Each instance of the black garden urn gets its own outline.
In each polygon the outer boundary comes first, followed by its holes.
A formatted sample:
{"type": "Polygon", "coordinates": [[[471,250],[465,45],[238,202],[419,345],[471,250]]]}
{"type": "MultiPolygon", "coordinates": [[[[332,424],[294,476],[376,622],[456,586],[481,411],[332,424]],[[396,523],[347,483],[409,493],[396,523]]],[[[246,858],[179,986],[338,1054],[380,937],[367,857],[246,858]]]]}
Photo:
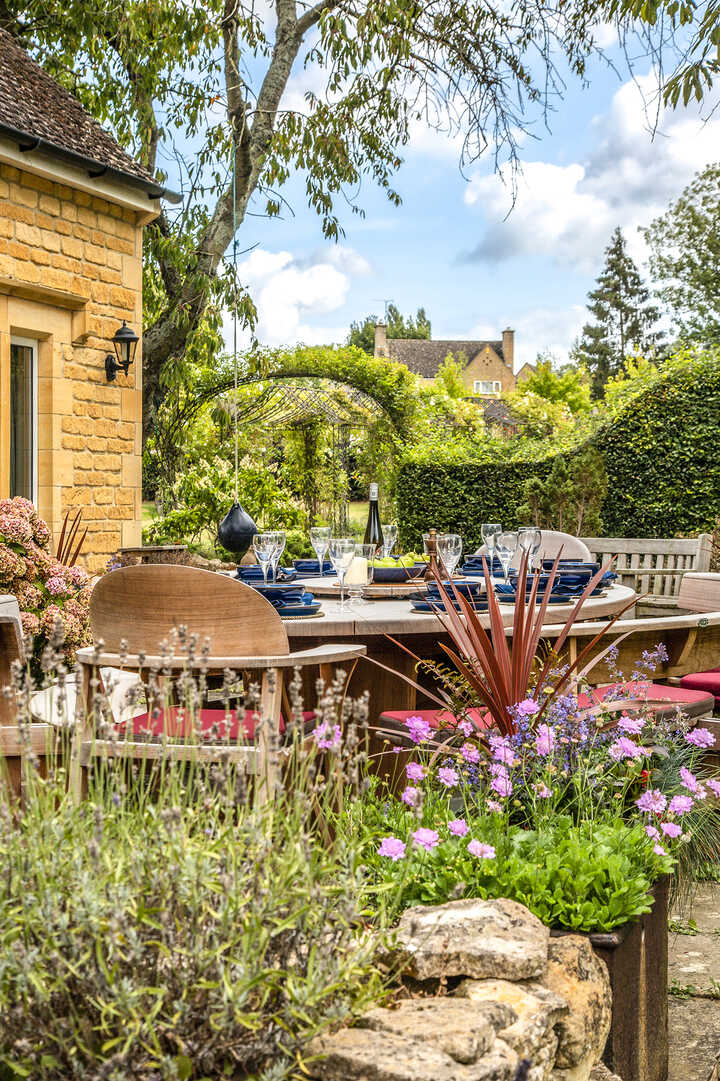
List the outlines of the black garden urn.
{"type": "Polygon", "coordinates": [[[221,545],[235,556],[239,562],[251,546],[254,535],[259,531],[255,522],[239,503],[235,502],[218,526],[218,539],[221,545]]]}

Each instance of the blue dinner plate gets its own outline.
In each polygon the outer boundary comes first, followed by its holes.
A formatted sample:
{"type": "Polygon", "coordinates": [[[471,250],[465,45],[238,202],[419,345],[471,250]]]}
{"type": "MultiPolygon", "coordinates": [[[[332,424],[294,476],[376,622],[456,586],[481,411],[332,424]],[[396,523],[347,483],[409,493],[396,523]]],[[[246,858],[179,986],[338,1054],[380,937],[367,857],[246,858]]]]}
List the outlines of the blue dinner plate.
{"type": "Polygon", "coordinates": [[[313,615],[318,613],[322,607],[320,601],[316,601],[306,604],[284,605],[276,609],[278,613],[281,617],[286,616],[290,616],[313,615]]]}

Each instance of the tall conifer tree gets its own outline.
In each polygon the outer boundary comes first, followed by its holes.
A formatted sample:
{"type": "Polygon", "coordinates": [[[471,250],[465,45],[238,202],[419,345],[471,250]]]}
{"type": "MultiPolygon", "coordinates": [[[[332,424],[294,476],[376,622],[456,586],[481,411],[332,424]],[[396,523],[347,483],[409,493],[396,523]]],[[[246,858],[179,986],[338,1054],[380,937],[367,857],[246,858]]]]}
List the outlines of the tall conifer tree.
{"type": "Polygon", "coordinates": [[[650,295],[633,260],[628,254],[621,229],[617,227],[605,252],[605,265],[597,280],[596,288],[589,293],[588,309],[594,320],[584,326],[581,337],[573,352],[574,359],[584,364],[590,373],[593,398],[601,397],[608,378],[620,371],[627,355],[638,348],[641,352],[654,348],[659,342],[661,337],[656,328],[659,312],[650,302],[650,295]]]}

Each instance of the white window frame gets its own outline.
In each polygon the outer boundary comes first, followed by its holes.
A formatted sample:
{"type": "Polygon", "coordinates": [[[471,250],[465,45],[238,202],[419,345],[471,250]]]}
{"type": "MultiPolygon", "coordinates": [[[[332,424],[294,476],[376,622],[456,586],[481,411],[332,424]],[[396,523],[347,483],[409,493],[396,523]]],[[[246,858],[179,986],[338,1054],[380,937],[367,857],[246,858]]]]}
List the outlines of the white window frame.
{"type": "Polygon", "coordinates": [[[38,412],[38,340],[11,335],[11,347],[15,345],[31,349],[31,421],[32,443],[32,457],[31,500],[37,508],[38,492],[38,451],[39,435],[38,412]]]}
{"type": "Polygon", "coordinates": [[[494,395],[492,394],[499,395],[502,389],[500,380],[475,379],[473,384],[474,394],[494,395]],[[491,389],[482,389],[484,386],[491,389]]]}

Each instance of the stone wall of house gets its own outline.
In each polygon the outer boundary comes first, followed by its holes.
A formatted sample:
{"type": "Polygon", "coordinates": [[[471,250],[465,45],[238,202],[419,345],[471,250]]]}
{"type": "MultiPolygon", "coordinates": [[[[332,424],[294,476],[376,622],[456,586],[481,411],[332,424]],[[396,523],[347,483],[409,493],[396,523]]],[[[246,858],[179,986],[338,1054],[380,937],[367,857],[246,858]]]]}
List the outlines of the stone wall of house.
{"type": "Polygon", "coordinates": [[[474,391],[474,380],[482,380],[499,381],[501,385],[500,392],[505,393],[515,389],[515,378],[511,367],[508,367],[492,347],[487,346],[472,359],[463,372],[463,380],[469,394],[480,393],[474,391]]]}
{"type": "Polygon", "coordinates": [[[395,998],[361,1016],[353,1027],[344,1027],[314,1040],[307,1071],[319,1081],[620,1081],[599,1063],[610,1030],[612,1002],[608,972],[585,936],[573,935],[551,938],[548,929],[523,906],[511,900],[463,900],[442,905],[410,908],[401,916],[388,962],[399,977],[395,998]]]}
{"type": "Polygon", "coordinates": [[[142,229],[133,210],[0,163],[0,491],[0,496],[9,494],[9,389],[10,339],[15,336],[38,341],[38,509],[57,536],[66,510],[79,507],[89,532],[83,553],[89,571],[101,571],[116,548],[141,543],[141,378],[140,345],[128,376],[119,373],[115,382],[107,383],[104,364],[106,354],[114,351],[110,340],[124,319],[138,334],[142,325],[142,229]]]}

